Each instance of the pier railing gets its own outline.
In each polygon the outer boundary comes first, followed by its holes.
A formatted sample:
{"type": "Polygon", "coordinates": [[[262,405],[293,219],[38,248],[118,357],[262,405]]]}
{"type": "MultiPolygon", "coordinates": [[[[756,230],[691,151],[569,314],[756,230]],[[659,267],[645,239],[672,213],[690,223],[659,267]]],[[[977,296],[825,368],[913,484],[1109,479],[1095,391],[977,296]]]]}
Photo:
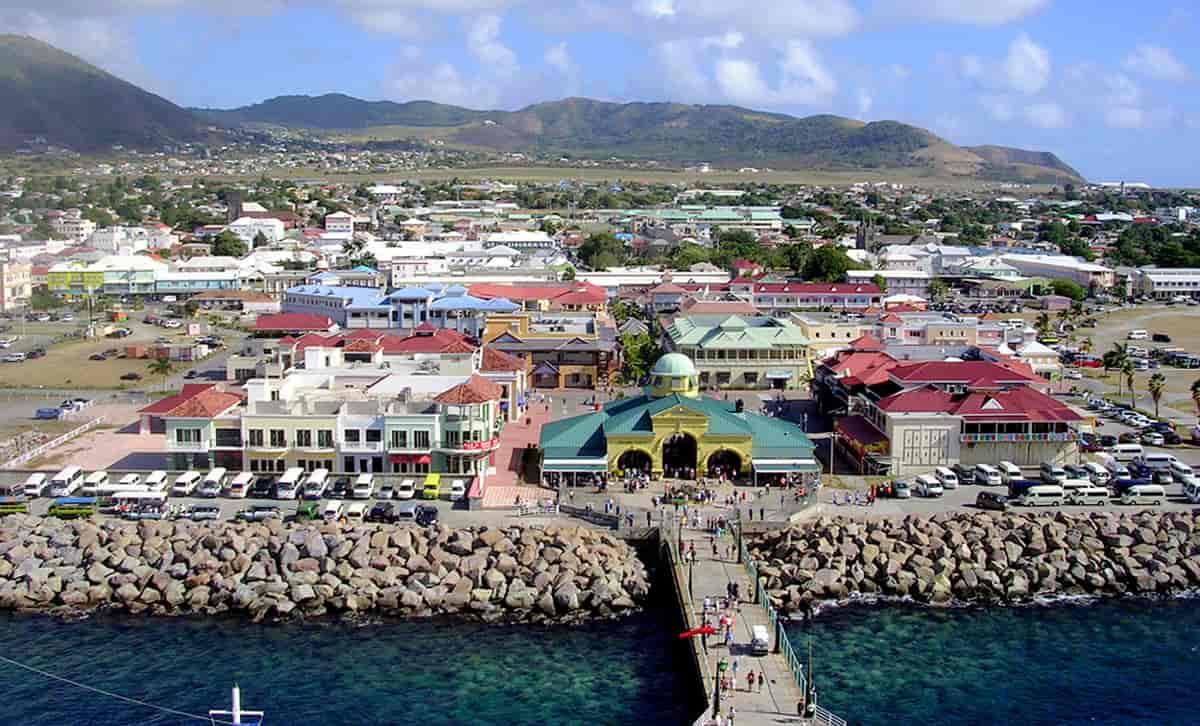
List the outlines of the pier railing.
{"type": "MultiPolygon", "coordinates": [[[[740,558],[754,587],[756,602],[763,607],[774,634],[777,649],[783,656],[798,686],[807,699],[810,693],[804,671],[803,663],[787,634],[784,620],[772,604],[765,588],[759,578],[756,567],[743,538],[738,536],[739,544],[740,558]]],[[[822,726],[847,726],[847,721],[817,704],[813,704],[814,710],[810,723],[822,726]]]]}

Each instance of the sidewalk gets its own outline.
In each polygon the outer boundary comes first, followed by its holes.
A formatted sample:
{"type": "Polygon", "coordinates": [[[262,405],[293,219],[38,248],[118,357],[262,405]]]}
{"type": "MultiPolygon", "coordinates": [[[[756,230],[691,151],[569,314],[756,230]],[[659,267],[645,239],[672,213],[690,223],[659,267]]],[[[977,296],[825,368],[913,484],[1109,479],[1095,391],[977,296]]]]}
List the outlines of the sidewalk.
{"type": "MultiPolygon", "coordinates": [[[[736,563],[736,551],[732,559],[726,558],[726,549],[735,544],[733,538],[727,534],[717,541],[718,555],[713,557],[712,536],[704,531],[685,528],[683,534],[684,547],[694,544],[698,558],[689,575],[688,566],[684,565],[685,581],[690,576],[692,585],[691,606],[701,619],[706,595],[716,604],[725,596],[727,584],[734,581],[739,586],[741,602],[734,604],[734,643],[732,649],[726,650],[719,633],[708,638],[708,653],[710,666],[714,671],[706,674],[710,684],[716,676],[715,670],[721,659],[726,659],[731,669],[734,659],[738,659],[739,666],[734,690],[721,693],[721,714],[726,719],[730,705],[736,708],[736,724],[804,724],[806,720],[797,715],[803,696],[782,656],[772,653],[765,656],[752,656],[750,648],[753,625],[764,626],[771,635],[771,645],[774,649],[774,635],[762,606],[751,602],[754,588],[743,565],[736,563]],[[766,681],[760,691],[757,683],[753,692],[747,690],[746,674],[752,669],[757,679],[765,673],[766,681]]],[[[711,701],[695,724],[708,724],[712,721],[713,711],[711,701]]],[[[710,611],[711,621],[715,628],[721,611],[710,611]]]]}

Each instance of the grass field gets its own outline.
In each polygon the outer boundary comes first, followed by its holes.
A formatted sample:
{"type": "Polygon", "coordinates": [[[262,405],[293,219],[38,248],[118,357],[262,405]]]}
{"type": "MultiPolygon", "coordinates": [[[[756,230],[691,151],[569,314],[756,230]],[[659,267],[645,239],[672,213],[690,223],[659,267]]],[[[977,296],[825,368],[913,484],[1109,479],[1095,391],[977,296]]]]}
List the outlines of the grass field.
{"type": "Polygon", "coordinates": [[[52,436],[56,436],[80,426],[83,421],[69,421],[65,420],[49,421],[26,420],[18,421],[6,420],[0,423],[0,441],[4,441],[19,433],[27,431],[38,431],[52,436]]]}

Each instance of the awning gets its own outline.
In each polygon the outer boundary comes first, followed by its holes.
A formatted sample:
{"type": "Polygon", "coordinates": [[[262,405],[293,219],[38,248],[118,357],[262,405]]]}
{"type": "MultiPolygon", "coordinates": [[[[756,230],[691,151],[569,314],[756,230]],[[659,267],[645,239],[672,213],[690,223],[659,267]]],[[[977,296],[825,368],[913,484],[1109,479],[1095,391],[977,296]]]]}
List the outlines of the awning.
{"type": "Polygon", "coordinates": [[[399,464],[399,463],[422,464],[431,464],[431,456],[427,454],[394,454],[389,457],[390,463],[399,464]]]}
{"type": "Polygon", "coordinates": [[[813,459],[779,459],[775,460],[752,460],[752,468],[759,473],[795,473],[806,472],[819,473],[821,469],[820,465],[813,459]]]}
{"type": "Polygon", "coordinates": [[[607,470],[607,459],[588,459],[580,458],[578,459],[547,459],[543,461],[542,472],[603,472],[607,470]]]}
{"type": "Polygon", "coordinates": [[[792,373],[789,371],[781,371],[778,370],[774,371],[768,371],[765,377],[768,379],[782,379],[784,380],[792,378],[792,373]]]}

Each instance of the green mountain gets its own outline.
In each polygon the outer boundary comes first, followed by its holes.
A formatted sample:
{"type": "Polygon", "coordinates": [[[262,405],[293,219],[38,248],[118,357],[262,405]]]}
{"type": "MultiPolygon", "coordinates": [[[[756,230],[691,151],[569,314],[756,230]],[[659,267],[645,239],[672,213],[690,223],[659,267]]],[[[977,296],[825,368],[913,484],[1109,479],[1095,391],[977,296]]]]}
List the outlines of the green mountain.
{"type": "Polygon", "coordinates": [[[48,143],[82,151],[94,150],[118,144],[143,148],[160,147],[167,143],[193,140],[203,136],[204,121],[191,113],[52,46],[32,38],[8,34],[0,36],[0,148],[17,146],[32,138],[43,137],[48,143]]]}
{"type": "Polygon", "coordinates": [[[369,102],[339,94],[319,96],[287,96],[232,110],[197,110],[217,122],[246,125],[265,124],[327,133],[359,141],[435,138],[451,146],[509,152],[534,152],[596,158],[613,156],[678,161],[707,161],[720,164],[839,170],[914,168],[936,174],[1029,181],[1056,182],[1081,180],[1077,172],[1050,153],[993,147],[960,148],[924,129],[893,121],[862,122],[829,114],[801,118],[725,105],[696,105],[672,103],[613,103],[577,97],[537,104],[515,111],[481,111],[423,101],[403,103],[369,102]]]}

